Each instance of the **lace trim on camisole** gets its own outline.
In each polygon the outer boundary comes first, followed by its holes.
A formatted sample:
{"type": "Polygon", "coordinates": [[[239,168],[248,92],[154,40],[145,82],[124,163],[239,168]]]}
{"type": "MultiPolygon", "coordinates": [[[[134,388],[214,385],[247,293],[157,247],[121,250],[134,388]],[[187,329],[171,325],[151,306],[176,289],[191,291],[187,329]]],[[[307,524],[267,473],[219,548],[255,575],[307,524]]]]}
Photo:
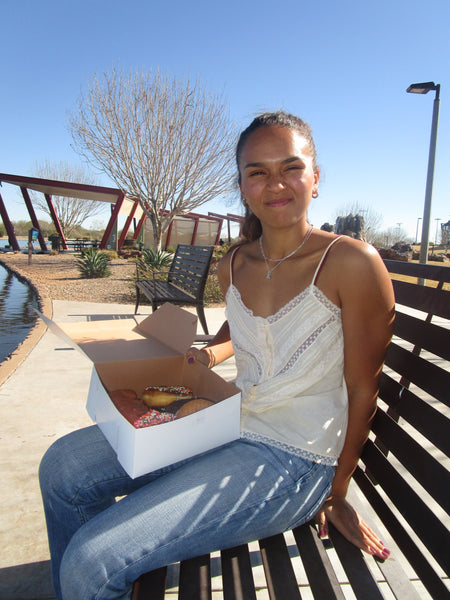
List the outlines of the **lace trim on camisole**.
{"type": "Polygon", "coordinates": [[[301,355],[313,344],[320,334],[321,332],[325,330],[334,319],[332,316],[328,321],[324,323],[315,330],[300,346],[291,357],[286,364],[275,376],[281,375],[292,369],[295,364],[301,355]]]}
{"type": "Polygon", "coordinates": [[[341,313],[340,308],[336,305],[317,287],[315,283],[312,283],[299,294],[289,301],[274,314],[266,317],[255,315],[251,309],[247,307],[243,301],[240,293],[234,283],[230,283],[226,295],[232,291],[234,294],[236,299],[245,313],[249,316],[256,319],[260,319],[269,323],[272,324],[276,322],[285,316],[300,304],[309,294],[313,294],[317,300],[323,304],[326,308],[339,317],[341,313]]]}
{"type": "Polygon", "coordinates": [[[306,459],[316,463],[318,463],[330,466],[336,466],[336,458],[325,456],[307,451],[298,447],[249,431],[242,431],[240,437],[252,441],[260,442],[276,448],[300,458],[306,459]]]}

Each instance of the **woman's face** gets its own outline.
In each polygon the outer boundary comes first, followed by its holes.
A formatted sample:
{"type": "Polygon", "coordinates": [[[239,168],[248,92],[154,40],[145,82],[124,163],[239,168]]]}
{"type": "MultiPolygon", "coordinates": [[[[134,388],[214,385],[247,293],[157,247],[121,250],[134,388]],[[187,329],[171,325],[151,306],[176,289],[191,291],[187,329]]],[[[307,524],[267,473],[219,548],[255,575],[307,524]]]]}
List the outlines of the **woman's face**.
{"type": "Polygon", "coordinates": [[[296,130],[283,127],[271,126],[258,129],[252,133],[243,147],[239,161],[240,181],[241,193],[252,211],[260,220],[263,226],[284,227],[294,224],[305,218],[312,194],[317,188],[319,177],[319,170],[314,167],[314,161],[305,138],[296,130]]]}

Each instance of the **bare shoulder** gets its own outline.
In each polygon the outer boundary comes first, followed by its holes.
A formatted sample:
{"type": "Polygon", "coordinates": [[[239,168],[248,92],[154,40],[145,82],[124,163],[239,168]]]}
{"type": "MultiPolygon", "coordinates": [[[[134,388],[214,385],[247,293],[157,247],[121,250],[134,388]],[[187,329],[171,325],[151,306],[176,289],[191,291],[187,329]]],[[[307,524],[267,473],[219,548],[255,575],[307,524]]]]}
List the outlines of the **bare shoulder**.
{"type": "Polygon", "coordinates": [[[367,271],[380,270],[387,273],[386,269],[379,253],[373,246],[360,240],[356,240],[347,236],[341,236],[334,246],[332,254],[333,260],[342,270],[341,274],[345,274],[350,277],[354,275],[358,276],[367,271]]]}
{"type": "Polygon", "coordinates": [[[392,283],[388,272],[378,251],[370,244],[343,235],[335,245],[330,259],[334,264],[335,269],[339,274],[339,288],[341,296],[372,294],[376,291],[390,296],[392,292],[392,283]]]}

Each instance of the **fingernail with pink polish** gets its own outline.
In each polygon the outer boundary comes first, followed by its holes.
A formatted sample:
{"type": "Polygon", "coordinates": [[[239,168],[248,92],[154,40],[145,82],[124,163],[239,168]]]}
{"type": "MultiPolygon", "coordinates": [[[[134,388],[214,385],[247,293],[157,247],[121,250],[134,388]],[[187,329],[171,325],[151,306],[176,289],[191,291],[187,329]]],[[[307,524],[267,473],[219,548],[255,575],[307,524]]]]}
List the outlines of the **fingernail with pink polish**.
{"type": "Polygon", "coordinates": [[[388,558],[391,552],[386,548],[384,548],[381,554],[382,554],[383,558],[388,558]]]}

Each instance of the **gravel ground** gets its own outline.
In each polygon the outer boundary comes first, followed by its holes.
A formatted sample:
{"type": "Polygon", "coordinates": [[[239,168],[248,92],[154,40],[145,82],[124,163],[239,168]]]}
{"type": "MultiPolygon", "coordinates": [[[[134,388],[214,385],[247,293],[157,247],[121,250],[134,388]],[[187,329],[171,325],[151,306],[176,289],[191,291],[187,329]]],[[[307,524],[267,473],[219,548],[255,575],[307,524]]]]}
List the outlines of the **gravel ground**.
{"type": "Polygon", "coordinates": [[[85,279],[81,277],[75,262],[75,254],[66,252],[57,254],[33,254],[31,264],[28,264],[28,255],[19,253],[0,253],[0,264],[12,270],[32,283],[43,299],[74,301],[84,301],[104,303],[133,304],[135,301],[135,289],[134,285],[135,267],[135,262],[119,259],[112,260],[109,265],[111,275],[105,278],[85,279]]]}

